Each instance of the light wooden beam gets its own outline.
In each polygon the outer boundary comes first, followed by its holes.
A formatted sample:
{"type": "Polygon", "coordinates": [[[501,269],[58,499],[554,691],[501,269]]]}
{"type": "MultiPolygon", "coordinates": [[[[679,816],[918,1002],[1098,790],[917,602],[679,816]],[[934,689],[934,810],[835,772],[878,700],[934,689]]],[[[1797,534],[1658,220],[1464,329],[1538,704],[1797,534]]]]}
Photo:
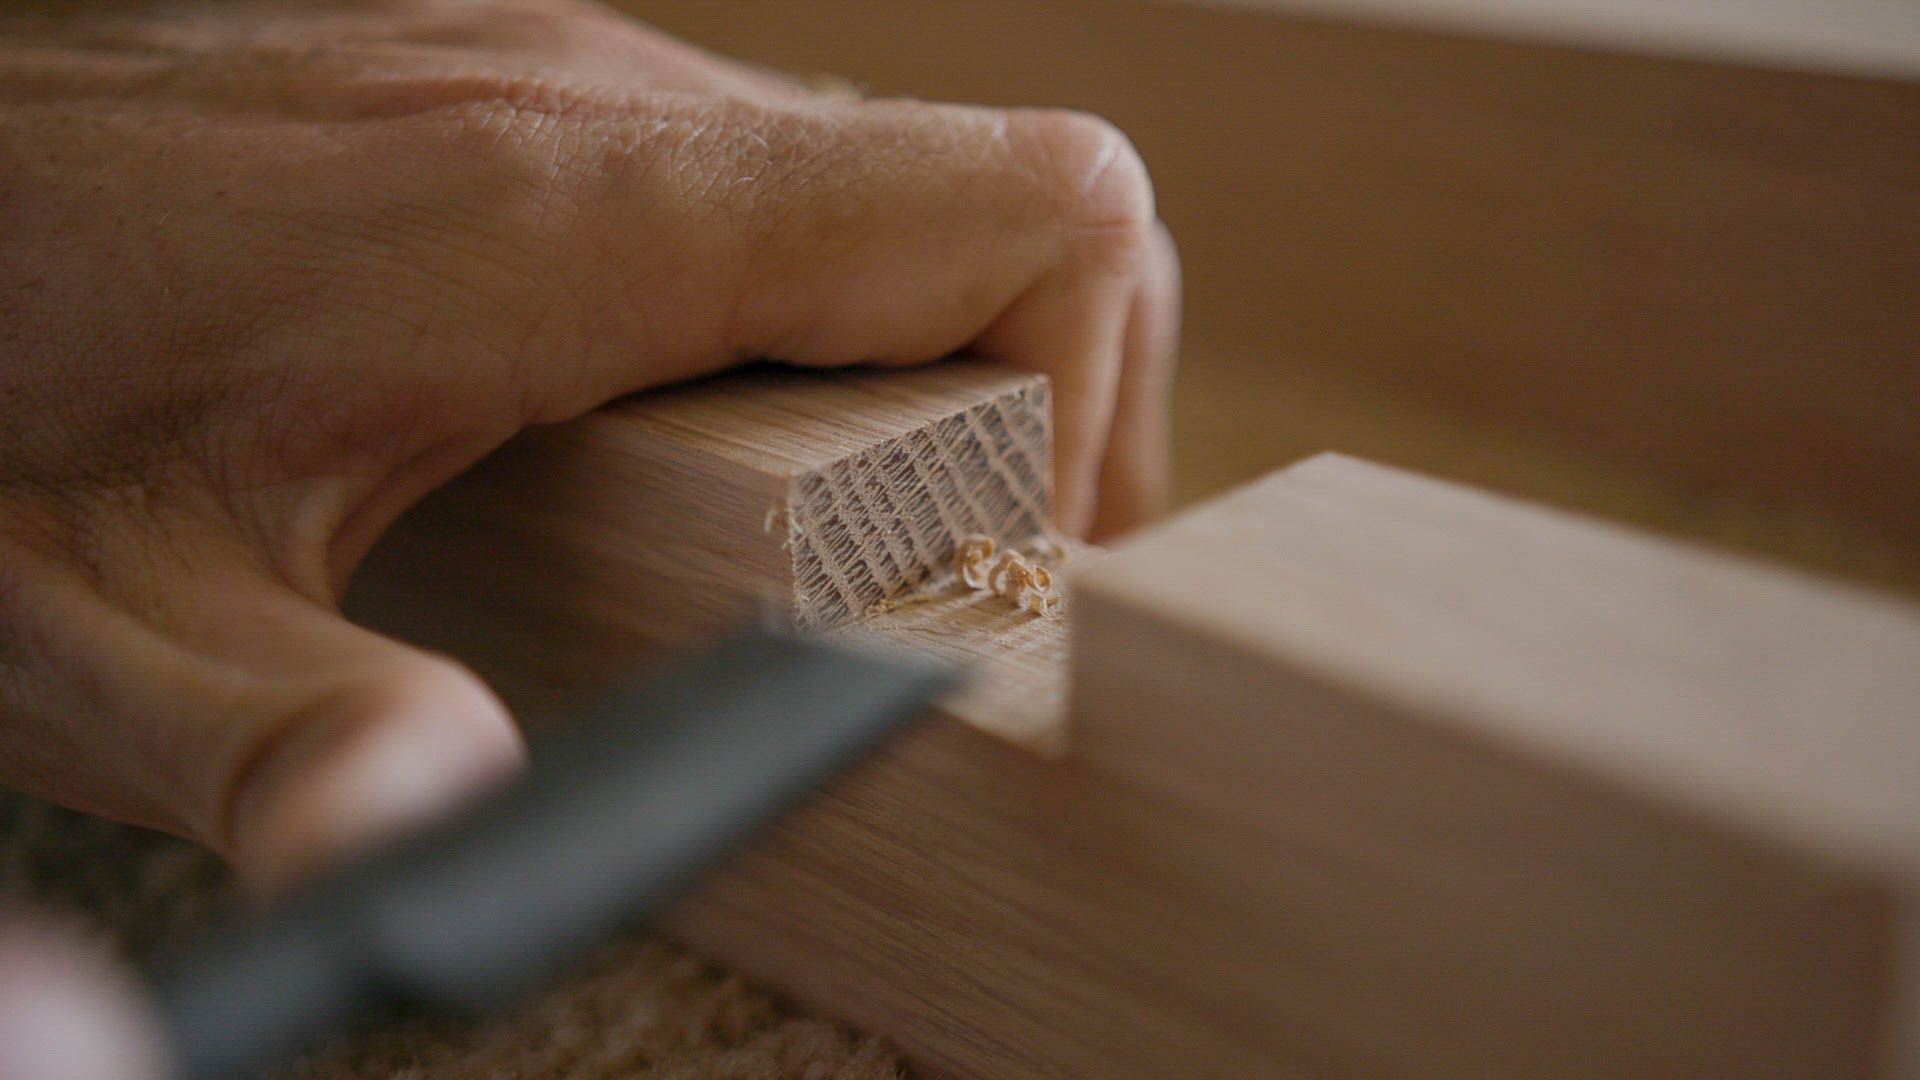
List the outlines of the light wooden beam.
{"type": "Polygon", "coordinates": [[[964,1076],[1234,1076],[1506,1078],[1914,1076],[1914,931],[1920,924],[1920,612],[1859,593],[1359,462],[1328,456],[1200,509],[1083,571],[1072,588],[1072,722],[1067,755],[1045,763],[950,725],[928,722],[799,812],[683,908],[674,929],[713,954],[892,1039],[936,1070],[964,1076]]]}
{"type": "Polygon", "coordinates": [[[1314,993],[1273,1020],[1285,1026],[1327,1022],[1366,1059],[1365,1075],[1445,1077],[1828,1077],[1915,1076],[1920,932],[1920,611],[1855,591],[1330,454],[1261,481],[1171,524],[1076,580],[1073,683],[1076,750],[1147,804],[1184,806],[1196,837],[1238,837],[1193,861],[1247,857],[1245,890],[1200,920],[1273,909],[1263,947],[1213,959],[1211,981],[1254,995],[1264,979],[1314,993]],[[1183,737],[1164,730],[1173,717],[1205,718],[1183,737]]]}

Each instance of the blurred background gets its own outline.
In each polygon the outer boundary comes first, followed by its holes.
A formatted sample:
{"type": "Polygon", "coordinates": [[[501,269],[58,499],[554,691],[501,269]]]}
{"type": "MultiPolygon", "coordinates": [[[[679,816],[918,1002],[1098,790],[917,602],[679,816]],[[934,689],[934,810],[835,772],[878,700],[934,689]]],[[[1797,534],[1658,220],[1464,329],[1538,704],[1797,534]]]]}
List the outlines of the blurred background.
{"type": "Polygon", "coordinates": [[[1151,169],[1188,272],[1187,344],[1177,403],[1179,497],[1188,502],[1323,448],[1347,451],[1910,592],[1920,592],[1920,5],[1907,0],[853,0],[618,0],[624,8],[701,45],[803,74],[839,74],[873,94],[1078,107],[1106,115],[1132,135],[1151,169]]]}

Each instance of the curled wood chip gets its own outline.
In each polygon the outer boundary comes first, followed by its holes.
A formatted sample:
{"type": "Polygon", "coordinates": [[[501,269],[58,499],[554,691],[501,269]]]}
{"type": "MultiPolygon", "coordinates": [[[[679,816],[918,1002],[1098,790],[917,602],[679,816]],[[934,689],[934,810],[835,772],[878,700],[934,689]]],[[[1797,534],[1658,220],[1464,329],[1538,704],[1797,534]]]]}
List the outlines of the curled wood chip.
{"type": "Polygon", "coordinates": [[[988,587],[998,595],[1011,599],[1031,580],[1031,571],[1026,559],[1016,551],[1004,551],[988,575],[988,587]]]}
{"type": "Polygon", "coordinates": [[[963,539],[958,546],[955,565],[957,578],[967,587],[977,592],[985,591],[994,593],[1020,609],[1042,617],[1056,615],[1060,608],[1060,597],[1054,586],[1054,578],[1050,569],[1013,549],[1002,550],[990,536],[974,535],[963,539]]]}
{"type": "Polygon", "coordinates": [[[956,574],[968,588],[978,591],[988,588],[987,579],[991,560],[997,549],[996,542],[990,537],[976,534],[961,541],[956,556],[956,574]]]}

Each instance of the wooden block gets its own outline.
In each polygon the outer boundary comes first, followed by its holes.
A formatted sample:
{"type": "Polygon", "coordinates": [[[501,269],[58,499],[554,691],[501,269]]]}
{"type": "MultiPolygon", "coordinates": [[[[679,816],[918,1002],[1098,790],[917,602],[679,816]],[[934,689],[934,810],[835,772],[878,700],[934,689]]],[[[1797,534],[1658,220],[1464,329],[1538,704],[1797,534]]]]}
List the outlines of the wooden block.
{"type": "Polygon", "coordinates": [[[1237,832],[1240,856],[1265,864],[1263,950],[1236,974],[1312,990],[1312,1008],[1272,1013],[1272,1023],[1299,1028],[1334,1017],[1373,1075],[1445,1077],[1826,1077],[1915,1074],[1920,931],[1920,611],[1843,589],[1330,454],[1194,511],[1076,579],[1072,677],[1076,749],[1147,803],[1183,806],[1202,836],[1237,832]]]}
{"type": "MultiPolygon", "coordinates": [[[[989,658],[1004,677],[935,712],[732,859],[676,909],[666,927],[688,943],[799,998],[894,1041],[931,1072],[983,1077],[1155,1076],[1425,1077],[1910,1076],[1920,619],[1913,610],[1761,568],[1342,459],[1317,459],[1081,565],[1067,617],[1073,634],[1073,729],[1053,759],[961,720],[1058,745],[1059,624],[953,593],[837,632],[989,658]]],[[[452,626],[436,643],[470,660],[527,713],[523,688],[577,695],[589,685],[581,657],[629,665],[663,633],[621,577],[657,568],[600,518],[520,530],[515,508],[548,512],[556,491],[583,514],[610,514],[655,465],[648,458],[522,450],[517,470],[435,506],[396,541],[400,546],[449,535],[471,544],[479,521],[483,569],[545,567],[544,587],[511,602],[471,588],[472,558],[446,559],[442,548],[411,564],[467,567],[461,574],[389,579],[385,627],[452,626]]],[[[751,535],[745,501],[727,528],[751,535]]],[[[790,420],[774,412],[754,419],[776,433],[790,420]]]]}
{"type": "Polygon", "coordinates": [[[1849,590],[1358,462],[1322,457],[1182,518],[1074,575],[1072,718],[1067,754],[1046,762],[950,724],[929,720],[787,820],[679,909],[673,930],[710,953],[893,1040],[937,1074],[997,1077],[1165,1076],[1702,1078],[1911,1076],[1914,838],[1920,835],[1920,613],[1849,590]]]}
{"type": "Polygon", "coordinates": [[[956,361],[914,369],[816,372],[764,367],[637,396],[572,423],[527,433],[408,515],[358,575],[348,609],[368,622],[400,628],[423,643],[483,661],[503,640],[529,634],[536,650],[589,623],[602,632],[548,659],[540,684],[501,687],[531,712],[542,712],[659,648],[685,644],[768,604],[812,630],[841,625],[920,587],[951,566],[956,540],[974,532],[1018,545],[1043,534],[1050,517],[1050,411],[1045,378],[981,362],[956,361]]]}

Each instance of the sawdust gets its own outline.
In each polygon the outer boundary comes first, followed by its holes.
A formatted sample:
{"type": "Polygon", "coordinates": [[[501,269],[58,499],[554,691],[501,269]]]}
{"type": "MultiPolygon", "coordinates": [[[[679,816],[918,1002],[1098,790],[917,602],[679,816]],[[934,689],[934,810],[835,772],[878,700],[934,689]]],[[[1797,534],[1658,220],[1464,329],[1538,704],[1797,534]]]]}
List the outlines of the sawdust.
{"type": "MultiPolygon", "coordinates": [[[[657,935],[636,931],[592,949],[549,986],[491,1015],[467,1020],[412,1020],[336,1038],[270,1074],[273,1080],[696,1080],[901,1080],[907,1070],[897,1051],[884,1042],[819,1017],[657,935]]],[[[183,840],[49,806],[24,795],[0,790],[0,915],[34,912],[81,926],[99,942],[136,963],[178,953],[238,905],[229,876],[213,853],[183,840]]]]}

